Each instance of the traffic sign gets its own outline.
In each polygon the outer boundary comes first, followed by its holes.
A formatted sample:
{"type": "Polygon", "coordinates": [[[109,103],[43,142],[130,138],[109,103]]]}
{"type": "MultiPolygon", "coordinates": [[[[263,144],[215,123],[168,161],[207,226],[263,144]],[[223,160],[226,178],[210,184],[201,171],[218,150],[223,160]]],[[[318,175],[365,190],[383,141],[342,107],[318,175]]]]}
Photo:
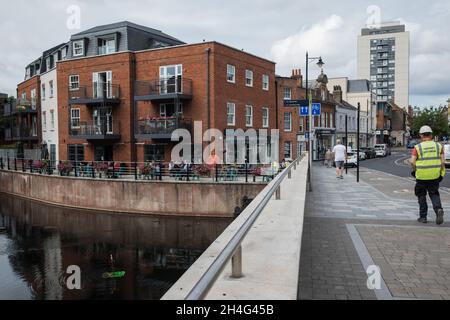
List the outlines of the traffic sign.
{"type": "MultiPolygon", "coordinates": [[[[319,103],[316,103],[312,104],[312,115],[315,116],[320,116],[321,114],[321,104],[319,103]]],[[[300,115],[303,116],[309,116],[309,106],[301,106],[300,109],[300,115]]]]}
{"type": "Polygon", "coordinates": [[[307,106],[309,105],[309,101],[307,100],[284,100],[284,106],[287,107],[294,107],[307,106]]]}
{"type": "Polygon", "coordinates": [[[312,106],[312,115],[315,116],[320,116],[321,114],[321,104],[319,103],[313,103],[312,106]]]}
{"type": "Polygon", "coordinates": [[[301,106],[300,109],[300,115],[303,116],[308,116],[309,114],[309,107],[307,106],[301,106]]]}

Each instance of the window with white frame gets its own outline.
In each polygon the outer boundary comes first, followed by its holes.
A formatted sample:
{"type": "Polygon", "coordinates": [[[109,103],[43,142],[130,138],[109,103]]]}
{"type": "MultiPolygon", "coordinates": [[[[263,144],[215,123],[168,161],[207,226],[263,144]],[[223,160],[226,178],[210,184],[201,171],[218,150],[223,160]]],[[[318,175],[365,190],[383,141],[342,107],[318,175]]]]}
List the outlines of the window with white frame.
{"type": "Polygon", "coordinates": [[[299,132],[303,133],[304,131],[304,124],[303,120],[304,121],[302,117],[299,122],[299,132]]]}
{"type": "Polygon", "coordinates": [[[262,85],[263,83],[262,89],[266,91],[270,90],[269,89],[269,76],[267,75],[263,75],[262,78],[262,85]]]}
{"type": "Polygon", "coordinates": [[[98,39],[98,53],[99,55],[110,54],[116,52],[116,41],[114,38],[106,39],[100,39],[102,38],[98,39]]]}
{"type": "Polygon", "coordinates": [[[50,110],[50,129],[53,130],[55,129],[55,123],[54,110],[50,110]]]}
{"type": "Polygon", "coordinates": [[[253,71],[249,70],[246,70],[245,77],[246,75],[246,86],[251,87],[253,87],[253,71]]]}
{"type": "Polygon", "coordinates": [[[291,89],[289,88],[284,88],[284,100],[291,100],[292,95],[291,94],[291,89]]]}
{"type": "Polygon", "coordinates": [[[227,64],[227,82],[231,83],[235,83],[236,77],[235,70],[235,66],[227,64]]]}
{"type": "Polygon", "coordinates": [[[292,130],[292,114],[291,112],[288,112],[284,113],[284,130],[287,132],[291,132],[292,130]]]}
{"type": "Polygon", "coordinates": [[[71,110],[71,126],[73,129],[80,128],[80,109],[78,108],[74,108],[72,109],[71,110]]]}
{"type": "Polygon", "coordinates": [[[45,131],[47,128],[46,113],[44,110],[42,113],[42,122],[43,130],[45,131]]]}
{"type": "Polygon", "coordinates": [[[329,122],[330,128],[333,128],[334,126],[333,119],[334,121],[333,117],[333,113],[330,113],[330,124],[329,122]]]}
{"type": "Polygon", "coordinates": [[[290,141],[285,141],[284,144],[284,159],[292,159],[292,142],[290,141]]]}
{"type": "Polygon", "coordinates": [[[227,103],[227,125],[230,126],[234,126],[235,124],[235,104],[233,103],[227,103]]]}
{"type": "Polygon", "coordinates": [[[46,98],[46,88],[44,82],[41,87],[41,96],[42,100],[45,100],[46,98]]]}
{"type": "Polygon", "coordinates": [[[49,81],[49,84],[50,96],[48,97],[53,98],[54,92],[54,87],[53,80],[51,81],[49,81]]]}
{"type": "Polygon", "coordinates": [[[267,107],[263,107],[262,110],[262,120],[263,128],[268,128],[269,126],[269,108],[267,107]]]}
{"type": "Polygon", "coordinates": [[[31,92],[31,106],[33,110],[36,110],[36,89],[32,89],[31,92]]]}
{"type": "Polygon", "coordinates": [[[69,78],[69,86],[70,90],[74,91],[79,89],[79,75],[71,75],[69,78]]]}
{"type": "Polygon", "coordinates": [[[84,54],[84,40],[73,41],[73,55],[74,57],[83,56],[84,54]]]}
{"type": "Polygon", "coordinates": [[[246,119],[246,126],[248,127],[252,127],[253,125],[253,106],[250,105],[246,105],[246,115],[245,113],[246,119]]]}

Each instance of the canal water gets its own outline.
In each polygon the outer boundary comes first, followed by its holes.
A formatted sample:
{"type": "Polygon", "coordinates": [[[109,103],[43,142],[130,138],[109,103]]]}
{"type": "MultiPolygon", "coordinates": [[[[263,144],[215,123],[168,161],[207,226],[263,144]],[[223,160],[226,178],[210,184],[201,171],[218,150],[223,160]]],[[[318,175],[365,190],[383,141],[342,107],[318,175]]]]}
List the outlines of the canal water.
{"type": "Polygon", "coordinates": [[[164,294],[223,231],[231,223],[231,219],[162,217],[113,214],[55,207],[0,194],[0,300],[10,299],[57,300],[100,299],[152,300],[161,298],[164,294]],[[73,289],[68,283],[75,283],[70,266],[79,267],[81,289],[73,289]]]}

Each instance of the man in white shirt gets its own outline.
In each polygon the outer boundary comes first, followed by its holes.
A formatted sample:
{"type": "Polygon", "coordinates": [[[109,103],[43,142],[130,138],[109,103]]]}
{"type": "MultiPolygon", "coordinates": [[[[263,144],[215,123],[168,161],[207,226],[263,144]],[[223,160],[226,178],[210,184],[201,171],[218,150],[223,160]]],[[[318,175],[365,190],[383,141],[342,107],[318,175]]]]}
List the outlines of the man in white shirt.
{"type": "Polygon", "coordinates": [[[335,156],[336,170],[336,174],[338,179],[343,179],[343,171],[345,164],[347,156],[347,148],[343,145],[342,144],[340,140],[337,140],[337,145],[334,147],[333,152],[335,156]]]}

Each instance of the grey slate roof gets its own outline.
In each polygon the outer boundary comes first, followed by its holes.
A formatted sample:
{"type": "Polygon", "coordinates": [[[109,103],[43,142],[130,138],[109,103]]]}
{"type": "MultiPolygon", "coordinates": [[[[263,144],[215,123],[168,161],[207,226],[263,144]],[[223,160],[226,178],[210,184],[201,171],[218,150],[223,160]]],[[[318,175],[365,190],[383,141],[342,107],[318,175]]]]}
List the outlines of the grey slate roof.
{"type": "Polygon", "coordinates": [[[366,92],[370,91],[370,82],[367,80],[349,80],[348,83],[348,93],[355,93],[366,92]]]}
{"type": "Polygon", "coordinates": [[[72,37],[79,37],[79,36],[98,32],[105,31],[112,29],[123,28],[125,27],[137,29],[146,32],[171,40],[176,41],[183,43],[182,41],[162,32],[162,31],[144,26],[140,25],[127,21],[120,22],[99,26],[97,26],[79,33],[72,35],[72,37]]]}

